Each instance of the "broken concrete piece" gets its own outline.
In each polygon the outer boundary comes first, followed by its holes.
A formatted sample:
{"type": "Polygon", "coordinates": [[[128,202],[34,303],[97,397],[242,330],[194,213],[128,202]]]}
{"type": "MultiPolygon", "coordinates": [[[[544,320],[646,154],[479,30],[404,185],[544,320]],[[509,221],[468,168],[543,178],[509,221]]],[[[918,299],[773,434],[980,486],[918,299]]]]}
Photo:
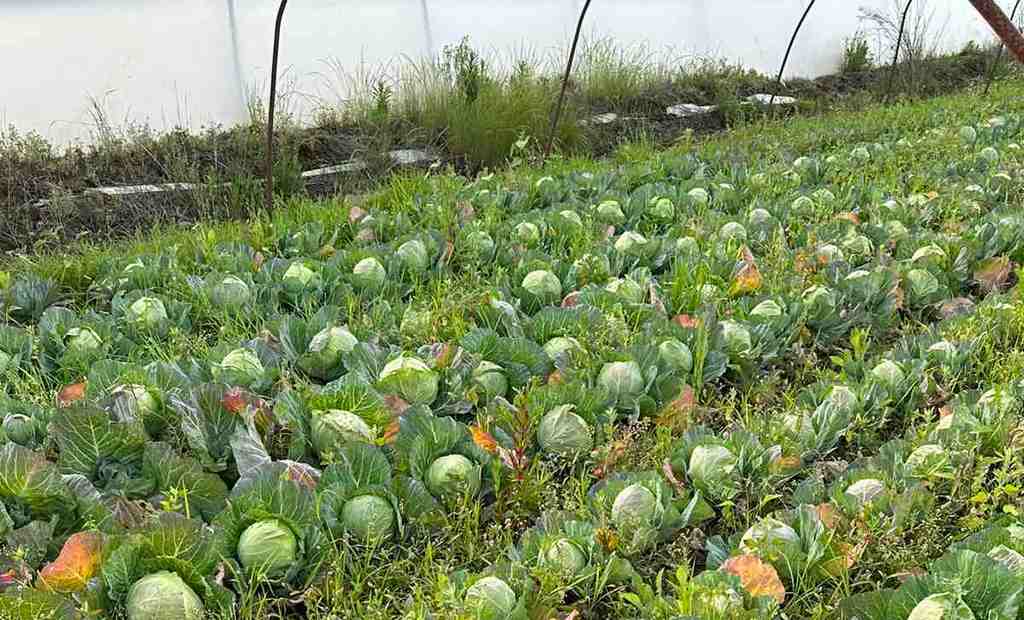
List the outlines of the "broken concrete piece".
{"type": "Polygon", "coordinates": [[[773,100],[773,95],[760,93],[752,95],[747,98],[747,101],[751,103],[758,103],[764,105],[792,105],[797,103],[797,99],[787,96],[779,95],[775,95],[773,100]]]}
{"type": "Polygon", "coordinates": [[[415,149],[397,149],[389,152],[389,156],[395,165],[400,166],[413,166],[431,163],[435,158],[427,151],[415,149]]]}
{"type": "Polygon", "coordinates": [[[719,107],[714,105],[704,106],[696,104],[686,103],[682,103],[666,108],[666,114],[673,116],[682,118],[699,115],[707,114],[716,111],[719,107]]]}

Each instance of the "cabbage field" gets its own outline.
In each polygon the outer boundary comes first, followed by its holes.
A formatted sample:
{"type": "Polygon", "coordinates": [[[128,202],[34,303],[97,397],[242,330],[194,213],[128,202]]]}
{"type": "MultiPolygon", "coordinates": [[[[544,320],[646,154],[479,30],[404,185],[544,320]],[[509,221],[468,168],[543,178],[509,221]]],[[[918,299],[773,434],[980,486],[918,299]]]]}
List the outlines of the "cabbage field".
{"type": "Polygon", "coordinates": [[[983,97],[975,93],[816,118],[758,122],[729,134],[664,150],[628,145],[604,162],[568,159],[466,179],[450,174],[403,176],[360,202],[295,200],[253,220],[160,231],[134,242],[76,248],[73,254],[8,258],[0,275],[0,618],[174,618],[643,619],[832,618],[891,620],[1024,618],[1024,300],[1018,267],[1024,260],[1024,109],[1017,81],[983,97]]]}

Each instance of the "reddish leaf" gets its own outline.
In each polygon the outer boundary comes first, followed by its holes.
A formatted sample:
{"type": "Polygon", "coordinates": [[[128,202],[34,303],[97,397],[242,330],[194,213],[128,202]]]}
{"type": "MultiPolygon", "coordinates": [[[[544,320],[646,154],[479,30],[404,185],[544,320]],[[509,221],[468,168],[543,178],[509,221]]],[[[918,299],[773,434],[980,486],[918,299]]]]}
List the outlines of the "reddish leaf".
{"type": "Polygon", "coordinates": [[[498,444],[492,435],[476,424],[471,424],[469,428],[474,443],[480,448],[486,452],[493,454],[497,454],[498,444]]]}
{"type": "Polygon", "coordinates": [[[291,462],[287,464],[286,474],[288,479],[300,485],[312,490],[316,488],[318,481],[317,471],[311,467],[296,463],[291,462]]]}
{"type": "Polygon", "coordinates": [[[1002,290],[1008,287],[1013,271],[1014,263],[1005,257],[995,257],[984,261],[974,273],[974,278],[982,290],[986,292],[992,292],[1002,290]]]}
{"type": "Polygon", "coordinates": [[[576,307],[580,294],[578,291],[574,291],[566,295],[561,303],[561,307],[566,308],[576,307]]]}
{"type": "Polygon", "coordinates": [[[458,347],[452,345],[448,343],[443,343],[434,349],[435,367],[441,369],[449,367],[452,363],[456,355],[459,351],[458,347]]]}
{"type": "Polygon", "coordinates": [[[682,495],[685,491],[685,485],[677,479],[670,460],[666,459],[663,464],[662,470],[669,483],[682,495]]]}
{"type": "Polygon", "coordinates": [[[701,319],[699,317],[695,317],[685,314],[680,314],[673,318],[673,321],[684,328],[692,329],[696,329],[700,327],[702,323],[701,319]]]}
{"type": "Polygon", "coordinates": [[[246,393],[239,388],[233,387],[226,391],[221,400],[221,406],[227,411],[233,414],[238,415],[245,411],[248,405],[248,399],[246,393]]]}
{"type": "Polygon", "coordinates": [[[559,370],[554,370],[548,377],[546,382],[550,385],[556,385],[564,383],[564,377],[559,370]]]}
{"type": "Polygon", "coordinates": [[[836,218],[841,221],[847,221],[856,225],[860,225],[861,221],[858,215],[852,212],[844,212],[837,215],[836,218]]]}
{"type": "Polygon", "coordinates": [[[839,524],[840,516],[835,506],[830,503],[822,503],[817,506],[816,510],[820,519],[824,525],[830,529],[833,529],[839,524]]]}
{"type": "Polygon", "coordinates": [[[744,588],[754,597],[763,596],[773,597],[781,605],[785,599],[785,588],[775,569],[754,555],[742,555],[730,558],[722,565],[721,570],[739,577],[744,588]]]}
{"type": "Polygon", "coordinates": [[[253,256],[252,269],[254,272],[258,272],[261,268],[265,261],[265,258],[263,254],[258,252],[253,256]]]}
{"type": "Polygon", "coordinates": [[[101,535],[95,532],[80,532],[69,537],[55,561],[47,565],[40,571],[39,580],[42,587],[60,592],[76,592],[85,589],[87,582],[95,576],[101,563],[103,541],[101,535]]]}
{"type": "Polygon", "coordinates": [[[79,383],[71,384],[64,387],[59,393],[57,397],[57,403],[59,407],[67,407],[78,401],[82,400],[85,396],[86,384],[84,381],[79,383]]]}
{"type": "Polygon", "coordinates": [[[475,217],[475,209],[470,203],[466,202],[461,202],[459,210],[459,218],[462,223],[466,223],[472,221],[475,217]]]}

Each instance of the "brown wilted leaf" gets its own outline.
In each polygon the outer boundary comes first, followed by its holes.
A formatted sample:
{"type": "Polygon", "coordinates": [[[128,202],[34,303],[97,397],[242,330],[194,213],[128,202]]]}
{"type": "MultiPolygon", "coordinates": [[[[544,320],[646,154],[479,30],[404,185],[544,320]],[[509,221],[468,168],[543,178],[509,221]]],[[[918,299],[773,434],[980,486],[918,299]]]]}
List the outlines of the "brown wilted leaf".
{"type": "Polygon", "coordinates": [[[974,310],[975,304],[970,298],[959,297],[943,301],[939,307],[939,314],[942,319],[948,319],[969,314],[974,310]]]}
{"type": "Polygon", "coordinates": [[[358,206],[354,206],[349,209],[348,216],[348,220],[350,224],[354,225],[361,221],[368,215],[367,211],[358,206]]]}
{"type": "Polygon", "coordinates": [[[859,217],[856,213],[850,212],[842,212],[844,213],[839,213],[836,217],[837,220],[843,221],[847,221],[855,225],[859,225],[861,221],[859,217]]]}
{"type": "Polygon", "coordinates": [[[833,529],[839,524],[840,516],[835,506],[830,503],[822,503],[817,506],[816,509],[818,516],[822,523],[829,529],[833,529]]]}
{"type": "Polygon", "coordinates": [[[785,597],[785,588],[775,569],[754,555],[743,555],[730,558],[722,565],[721,570],[739,577],[743,586],[752,597],[767,596],[774,598],[780,605],[784,603],[785,597]]]}
{"type": "Polygon", "coordinates": [[[612,472],[615,466],[626,454],[628,447],[628,443],[623,440],[617,440],[606,446],[595,451],[597,458],[597,464],[591,473],[595,478],[602,479],[612,472]]]}
{"type": "Polygon", "coordinates": [[[974,272],[974,279],[982,290],[987,293],[1003,290],[1009,285],[1013,271],[1014,263],[1005,257],[995,257],[982,262],[978,269],[974,272]]]}
{"type": "Polygon", "coordinates": [[[561,307],[566,308],[571,308],[576,306],[578,302],[580,295],[579,291],[573,291],[566,295],[562,301],[561,307]]]}
{"type": "Polygon", "coordinates": [[[783,475],[795,473],[799,470],[802,464],[800,457],[794,455],[776,457],[770,464],[770,470],[772,474],[783,475]]]}
{"type": "Polygon", "coordinates": [[[449,343],[442,343],[433,350],[435,362],[435,367],[439,369],[448,368],[452,363],[458,351],[458,347],[454,346],[449,343]]]}
{"type": "Polygon", "coordinates": [[[894,299],[894,304],[896,309],[900,310],[904,309],[905,305],[905,293],[902,287],[897,284],[890,292],[894,299]]]}
{"type": "Polygon", "coordinates": [[[665,406],[655,422],[660,426],[668,428],[675,432],[680,432],[689,427],[693,416],[698,407],[695,392],[692,387],[687,385],[683,387],[679,396],[665,406]]]}
{"type": "Polygon", "coordinates": [[[78,383],[67,385],[58,393],[57,400],[58,407],[67,407],[81,400],[85,397],[86,389],[86,384],[84,381],[78,383]]]}
{"type": "Polygon", "coordinates": [[[336,250],[333,245],[327,244],[320,248],[318,255],[320,259],[326,259],[331,257],[336,254],[336,250]]]}
{"type": "Polygon", "coordinates": [[[493,436],[477,424],[471,424],[469,428],[473,441],[481,449],[490,454],[497,454],[498,445],[493,436]]]}
{"type": "Polygon", "coordinates": [[[389,394],[382,396],[385,404],[391,412],[397,416],[403,415],[410,405],[397,395],[389,394]]]}
{"type": "Polygon", "coordinates": [[[564,383],[564,377],[560,370],[556,370],[549,374],[547,381],[547,385],[556,385],[564,383]]]}
{"type": "Polygon", "coordinates": [[[604,528],[599,528],[595,533],[595,537],[598,543],[608,552],[613,552],[619,547],[619,537],[614,531],[604,528]]]}
{"type": "Polygon", "coordinates": [[[447,240],[445,246],[445,250],[442,255],[438,263],[439,267],[443,268],[450,262],[453,255],[455,251],[455,245],[451,240],[447,240]]]}
{"type": "Polygon", "coordinates": [[[670,460],[666,459],[663,463],[662,470],[667,480],[680,494],[684,493],[686,489],[683,483],[677,479],[670,460]]]}
{"type": "Polygon", "coordinates": [[[75,592],[84,590],[87,584],[98,572],[102,559],[103,540],[101,534],[94,532],[79,532],[69,537],[55,561],[45,566],[39,573],[40,587],[59,592],[75,592]]]}
{"type": "Polygon", "coordinates": [[[680,314],[673,318],[674,322],[684,328],[693,329],[699,328],[702,324],[701,318],[685,314],[680,314]]]}

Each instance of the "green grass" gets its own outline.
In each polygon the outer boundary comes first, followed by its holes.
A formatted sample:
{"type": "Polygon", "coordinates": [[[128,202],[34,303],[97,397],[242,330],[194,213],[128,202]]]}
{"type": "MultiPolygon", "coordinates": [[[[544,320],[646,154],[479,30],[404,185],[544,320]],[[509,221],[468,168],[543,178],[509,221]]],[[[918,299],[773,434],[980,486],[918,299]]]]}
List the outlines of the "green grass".
{"type": "MultiPolygon", "coordinates": [[[[708,139],[684,141],[665,151],[648,144],[623,145],[607,160],[567,156],[471,179],[452,173],[399,175],[357,203],[381,221],[375,232],[385,239],[402,225],[443,231],[460,243],[470,227],[510,233],[509,223],[529,213],[524,204],[545,204],[537,182],[545,177],[576,178],[585,173],[615,179],[608,196],[621,196],[664,178],[680,166],[703,164],[701,175],[673,181],[681,190],[724,183],[745,187],[749,173],[764,172],[773,180],[746,201],[706,210],[678,225],[685,234],[713,240],[722,223],[744,217],[754,205],[786,210],[798,196],[826,186],[836,199],[818,201],[813,212],[791,214],[784,224],[790,242],[765,243],[756,257],[764,282],[758,296],[791,296],[828,279],[826,272],[797,270],[794,257],[848,211],[870,222],[886,217],[883,201],[933,195],[912,211],[919,235],[958,234],[995,209],[1013,208],[1024,195],[1023,158],[1006,137],[996,141],[1011,179],[1006,189],[974,199],[965,187],[974,174],[978,145],[964,145],[956,135],[960,125],[980,125],[993,115],[1024,115],[1018,80],[998,85],[986,100],[973,91],[929,100],[790,120],[760,120],[708,139]],[[840,164],[837,173],[796,186],[782,180],[798,156],[847,158],[854,148],[884,142],[888,149],[857,165],[840,164]],[[479,200],[479,190],[510,192],[528,201],[511,206],[479,200]],[[900,137],[914,141],[910,146],[895,146],[900,137]]],[[[453,570],[480,571],[501,560],[538,515],[549,508],[583,512],[595,465],[621,471],[659,470],[678,439],[671,428],[643,419],[615,426],[597,452],[607,460],[567,463],[554,459],[535,459],[521,477],[496,491],[494,515],[473,501],[452,509],[444,526],[377,549],[350,545],[344,539],[331,544],[325,579],[289,599],[255,585],[241,590],[239,618],[292,617],[300,613],[309,618],[456,618],[460,612],[444,594],[453,570]]],[[[781,416],[803,410],[802,391],[816,383],[853,382],[859,367],[899,348],[900,340],[936,326],[949,339],[973,344],[964,371],[954,379],[931,378],[955,393],[1018,381],[1024,374],[1024,294],[1019,286],[1002,296],[1009,308],[987,304],[973,315],[939,324],[928,308],[906,308],[890,324],[871,320],[823,345],[806,336],[781,359],[757,368],[753,376],[731,370],[725,379],[698,386],[701,403],[689,421],[721,430],[737,425],[769,435],[781,416]]],[[[838,602],[848,594],[898,585],[897,575],[940,556],[952,542],[995,518],[1024,508],[1024,465],[1018,449],[966,460],[955,484],[942,486],[939,508],[908,530],[886,521],[844,523],[841,537],[866,544],[854,568],[831,581],[797,589],[783,608],[789,618],[834,618],[838,602]]],[[[318,242],[311,255],[373,251],[372,244],[355,241],[360,227],[347,223],[352,200],[315,201],[296,197],[281,199],[274,212],[239,221],[200,223],[187,228],[164,227],[116,244],[81,244],[55,252],[7,259],[1,281],[30,272],[58,282],[75,309],[100,308],[95,285],[109,269],[141,255],[173,255],[181,273],[205,272],[219,244],[242,241],[268,256],[280,251],[283,239],[316,223],[337,234],[335,240],[318,242]]],[[[379,296],[347,296],[349,327],[362,340],[376,334],[409,350],[430,342],[457,342],[479,321],[476,306],[497,286],[513,288],[524,266],[511,262],[476,260],[455,252],[450,269],[409,284],[390,283],[379,296]],[[405,306],[431,309],[431,321],[419,331],[398,331],[405,306]]],[[[654,584],[660,572],[699,569],[705,560],[697,541],[703,535],[741,533],[759,518],[785,506],[796,487],[792,480],[778,486],[766,479],[749,481],[703,532],[691,527],[633,562],[641,581],[625,585],[588,584],[574,592],[554,574],[536,570],[535,618],[578,611],[584,618],[668,618],[661,598],[637,611],[621,595],[654,584]]],[[[465,134],[449,130],[446,140],[482,157],[494,157],[520,138],[524,124],[541,123],[549,97],[533,76],[482,77],[472,85],[474,59],[464,60],[461,90],[413,98],[422,108],[406,107],[424,128],[465,127],[465,134]],[[495,103],[520,96],[516,118],[495,103]]],[[[257,335],[270,317],[225,313],[210,304],[193,307],[192,329],[174,333],[168,341],[133,350],[127,361],[207,355],[220,343],[235,343],[257,335]]],[[[832,458],[849,462],[876,453],[890,438],[920,439],[940,403],[928,403],[885,419],[855,423],[832,458]]],[[[705,282],[728,286],[733,254],[696,272],[685,266],[659,274],[670,315],[700,313],[705,282]]],[[[589,355],[580,363],[591,375],[611,353],[652,336],[629,312],[620,312],[599,332],[586,333],[589,355]]],[[[620,91],[618,74],[642,59],[591,59],[585,77],[607,99],[625,101],[636,85],[620,91]]],[[[598,229],[569,233],[552,246],[553,260],[571,263],[599,245],[598,229]]],[[[15,396],[41,404],[52,403],[59,381],[30,372],[12,385],[15,396]]],[[[753,300],[720,298],[717,305],[730,312],[746,314],[753,300]]],[[[188,296],[188,287],[171,279],[157,288],[173,296],[188,296]]],[[[585,211],[591,201],[568,197],[565,204],[585,211]]],[[[473,419],[493,423],[493,412],[481,409],[473,419]]],[[[702,247],[708,258],[719,251],[718,241],[702,247]]],[[[78,378],[72,370],[60,378],[68,383],[78,378]]],[[[894,250],[893,262],[910,260],[894,250]]]]}

